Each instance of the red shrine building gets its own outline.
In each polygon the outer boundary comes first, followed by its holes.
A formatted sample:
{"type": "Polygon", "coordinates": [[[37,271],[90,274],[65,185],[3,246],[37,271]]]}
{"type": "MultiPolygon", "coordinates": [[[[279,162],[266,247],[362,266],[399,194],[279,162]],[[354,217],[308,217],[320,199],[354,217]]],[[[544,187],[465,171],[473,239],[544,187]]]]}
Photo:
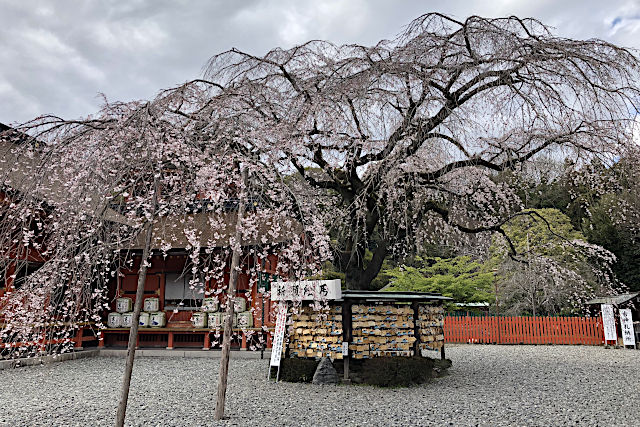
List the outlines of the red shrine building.
{"type": "MultiPolygon", "coordinates": [[[[192,277],[185,265],[189,262],[186,250],[171,250],[166,256],[159,254],[152,256],[145,281],[143,311],[154,310],[150,314],[161,315],[162,322],[154,324],[142,314],[138,338],[138,347],[174,349],[179,347],[207,349],[218,346],[221,340],[221,323],[223,308],[227,298],[226,289],[229,279],[228,265],[222,283],[213,279],[198,281],[199,286],[191,287],[192,277]]],[[[277,278],[277,256],[270,256],[265,260],[244,256],[243,270],[238,277],[234,306],[235,316],[244,316],[244,320],[234,319],[234,346],[241,349],[259,348],[263,346],[270,347],[271,338],[269,333],[273,328],[275,321],[274,312],[275,304],[271,303],[269,290],[271,281],[277,278]],[[261,267],[257,277],[250,281],[248,271],[255,270],[256,262],[261,267]]],[[[141,256],[134,256],[131,268],[121,270],[120,275],[109,284],[109,299],[112,313],[118,312],[118,303],[125,299],[130,299],[129,307],[124,309],[130,311],[135,300],[141,256]]],[[[109,327],[101,331],[102,336],[99,345],[103,347],[126,347],[128,340],[128,325],[123,324],[118,327],[109,327]]],[[[105,325],[110,320],[105,315],[105,325]]]]}

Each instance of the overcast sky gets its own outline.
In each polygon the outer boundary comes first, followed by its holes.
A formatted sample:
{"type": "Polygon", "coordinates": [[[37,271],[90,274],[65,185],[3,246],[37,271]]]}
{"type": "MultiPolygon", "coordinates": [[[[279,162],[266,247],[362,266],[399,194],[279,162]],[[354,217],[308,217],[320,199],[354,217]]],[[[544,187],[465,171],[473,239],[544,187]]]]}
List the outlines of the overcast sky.
{"type": "Polygon", "coordinates": [[[197,77],[209,57],[232,47],[262,55],[275,46],[288,47],[313,39],[326,39],[338,43],[374,44],[380,39],[393,37],[413,19],[427,12],[438,11],[462,19],[470,15],[535,17],[556,29],[557,34],[574,38],[601,38],[626,47],[640,48],[640,0],[491,0],[487,1],[453,0],[443,1],[393,0],[248,0],[244,1],[128,0],[117,1],[97,0],[75,1],[1,0],[0,5],[0,122],[12,125],[49,112],[70,119],[92,114],[100,108],[102,92],[110,100],[124,101],[151,98],[160,90],[197,77]]]}

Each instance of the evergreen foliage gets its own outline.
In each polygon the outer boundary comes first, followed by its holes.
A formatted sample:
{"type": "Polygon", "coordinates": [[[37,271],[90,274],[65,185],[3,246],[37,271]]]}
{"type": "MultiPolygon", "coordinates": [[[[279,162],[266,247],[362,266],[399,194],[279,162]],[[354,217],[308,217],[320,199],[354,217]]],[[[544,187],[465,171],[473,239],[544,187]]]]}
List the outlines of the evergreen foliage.
{"type": "Polygon", "coordinates": [[[391,277],[391,285],[385,290],[396,291],[436,292],[452,298],[457,302],[490,302],[494,301],[493,290],[494,273],[491,269],[490,263],[481,263],[466,256],[462,256],[449,259],[416,257],[412,265],[404,265],[385,271],[391,277]]]}

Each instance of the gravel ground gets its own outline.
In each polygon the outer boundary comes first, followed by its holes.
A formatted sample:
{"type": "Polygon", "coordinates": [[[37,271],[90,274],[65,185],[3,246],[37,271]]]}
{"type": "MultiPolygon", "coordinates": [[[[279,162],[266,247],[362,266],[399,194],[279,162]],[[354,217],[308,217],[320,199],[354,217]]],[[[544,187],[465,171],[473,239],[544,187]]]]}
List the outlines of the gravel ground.
{"type": "MultiPolygon", "coordinates": [[[[307,384],[267,383],[265,379],[268,360],[232,360],[226,412],[232,416],[222,424],[233,425],[284,425],[288,426],[335,425],[585,425],[640,425],[640,406],[637,394],[640,389],[640,351],[573,346],[503,346],[462,345],[447,347],[447,356],[454,362],[449,375],[422,386],[402,389],[384,389],[367,386],[315,386],[307,384]]],[[[124,359],[99,357],[10,370],[0,371],[0,425],[13,426],[72,426],[113,425],[124,359]]],[[[211,425],[213,415],[219,359],[141,358],[136,361],[127,417],[127,425],[211,425]]]]}

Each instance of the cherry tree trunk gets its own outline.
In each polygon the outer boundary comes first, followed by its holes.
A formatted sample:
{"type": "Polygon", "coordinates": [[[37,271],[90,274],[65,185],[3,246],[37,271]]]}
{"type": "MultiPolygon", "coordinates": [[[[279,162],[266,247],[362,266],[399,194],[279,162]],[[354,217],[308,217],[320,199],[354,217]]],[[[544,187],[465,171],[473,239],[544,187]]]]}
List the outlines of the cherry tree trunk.
{"type": "Polygon", "coordinates": [[[225,311],[221,361],[220,365],[216,405],[214,417],[215,420],[221,420],[224,416],[224,411],[226,396],[228,373],[232,328],[232,324],[234,312],[234,306],[233,299],[235,295],[238,275],[242,236],[242,228],[241,223],[245,212],[247,179],[247,169],[242,170],[242,178],[244,187],[240,195],[238,212],[235,233],[229,284],[227,294],[227,306],[225,311]]]}
{"type": "Polygon", "coordinates": [[[386,239],[379,242],[374,250],[372,259],[365,265],[363,260],[364,256],[364,250],[358,252],[355,248],[350,251],[346,251],[341,254],[341,269],[345,274],[347,289],[356,290],[379,290],[372,286],[372,281],[376,279],[381,269],[388,252],[389,243],[386,239]]]}

